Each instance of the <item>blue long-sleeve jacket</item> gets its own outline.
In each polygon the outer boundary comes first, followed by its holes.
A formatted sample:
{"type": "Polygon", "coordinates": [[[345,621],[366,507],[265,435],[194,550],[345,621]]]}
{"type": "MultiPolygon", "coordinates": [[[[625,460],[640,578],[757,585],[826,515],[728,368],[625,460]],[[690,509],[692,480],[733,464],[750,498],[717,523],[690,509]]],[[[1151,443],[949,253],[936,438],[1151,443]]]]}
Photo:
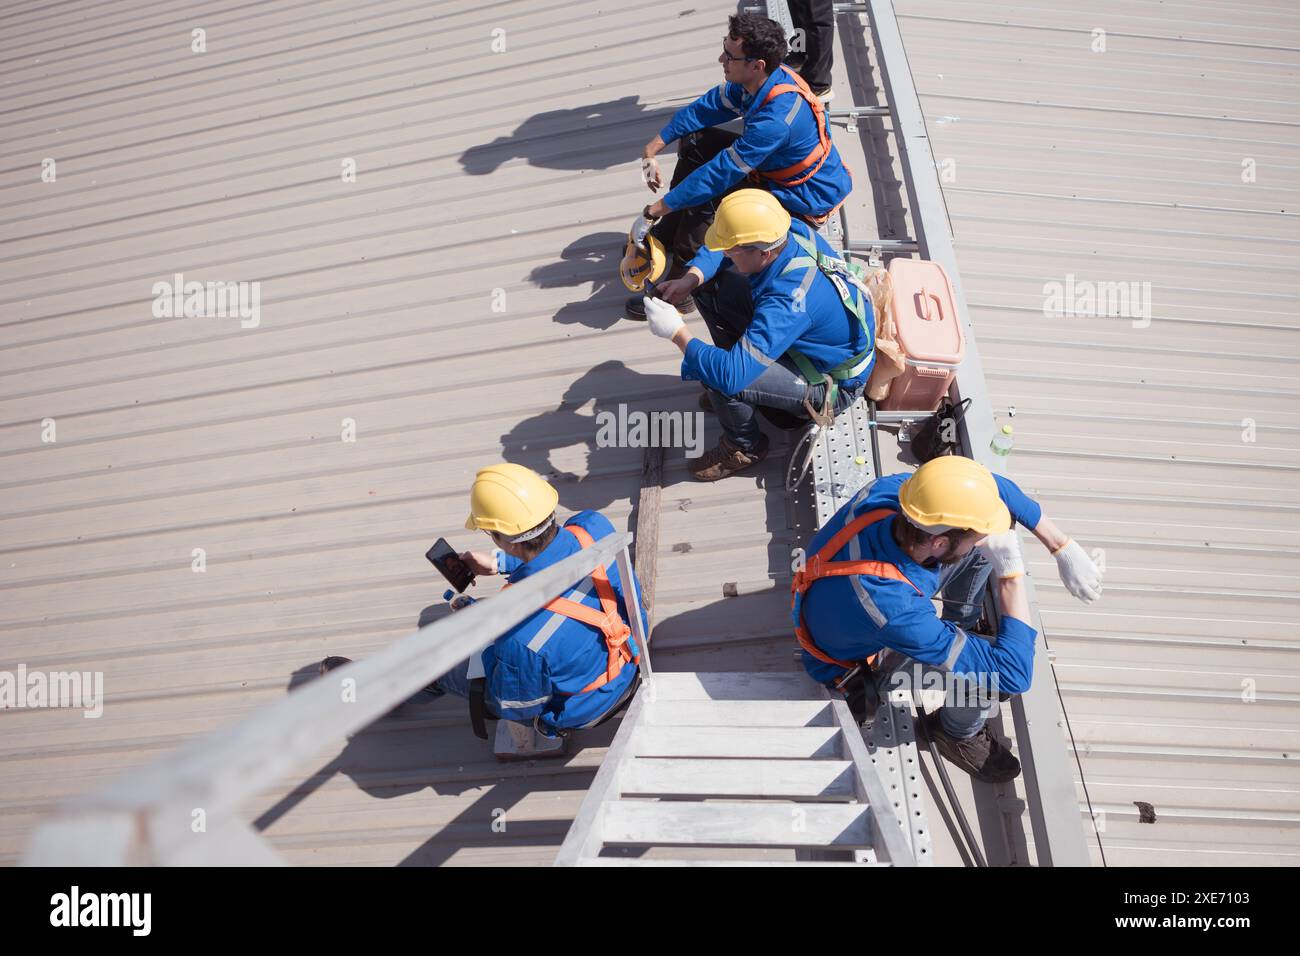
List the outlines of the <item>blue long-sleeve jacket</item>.
{"type": "MultiPolygon", "coordinates": [[[[686,134],[744,116],[744,131],[739,139],[668,192],[663,200],[671,210],[694,207],[724,193],[752,171],[774,171],[795,165],[805,159],[820,142],[815,116],[810,106],[795,92],[782,93],[764,104],[768,91],[775,85],[794,82],[787,68],[779,67],[753,97],[740,84],[722,83],[677,112],[659,134],[666,145],[686,134]]],[[[768,187],[787,209],[804,215],[825,216],[845,199],[852,189],[852,179],[834,144],[817,173],[801,184],[788,188],[771,181],[768,187]]]]}
{"type": "MultiPolygon", "coordinates": [[[[725,395],[738,394],[792,347],[804,354],[818,371],[826,372],[874,345],[875,325],[869,297],[863,296],[867,328],[846,307],[834,283],[813,264],[784,272],[791,260],[807,256],[792,234],[812,239],[822,254],[839,257],[825,239],[807,224],[794,219],[785,245],[773,262],[761,272],[748,276],[754,308],[753,318],[742,339],[725,351],[695,337],[689,342],[680,368],[683,380],[699,380],[725,395]]],[[[705,248],[690,262],[709,280],[722,268],[731,268],[730,260],[705,248]]],[[[840,382],[841,387],[851,387],[866,382],[874,362],[874,352],[858,375],[840,382]]]]}
{"type": "MultiPolygon", "coordinates": [[[[898,545],[891,534],[892,519],[885,518],[869,526],[835,556],[835,560],[876,560],[894,564],[922,593],[902,581],[870,575],[853,575],[820,579],[811,585],[802,602],[804,621],[814,642],[825,654],[840,660],[861,660],[889,647],[921,662],[945,667],[952,672],[988,682],[996,679],[998,689],[1015,695],[1030,687],[1036,632],[1028,623],[1003,615],[995,644],[937,617],[931,599],[938,589],[940,570],[915,563],[898,545]]],[[[852,519],[875,508],[899,509],[899,489],[909,474],[896,474],[880,478],[864,488],[825,524],[807,547],[811,556],[852,519]]],[[[1008,478],[994,474],[1001,497],[1016,521],[1032,530],[1042,517],[1042,508],[1008,478]]],[[[816,659],[805,651],[802,655],[806,671],[821,683],[843,675],[843,669],[816,659]]]]}
{"type": "MultiPolygon", "coordinates": [[[[528,721],[540,714],[543,723],[559,729],[581,727],[600,717],[614,705],[636,676],[638,667],[628,662],[615,680],[585,693],[578,693],[606,670],[608,657],[603,637],[594,627],[543,609],[497,639],[482,654],[488,704],[505,720],[528,721]]],[[[507,555],[500,555],[498,566],[513,584],[582,550],[576,536],[561,529],[550,545],[526,563],[507,555]]],[[[615,531],[608,519],[594,511],[582,511],[564,523],[582,526],[596,542],[615,531]]],[[[598,610],[600,605],[590,576],[563,595],[598,610]]],[[[607,569],[623,621],[630,621],[617,565],[612,563],[607,569]]],[[[640,652],[631,636],[627,643],[634,657],[640,652]]],[[[647,622],[642,608],[638,607],[644,627],[647,622]]]]}

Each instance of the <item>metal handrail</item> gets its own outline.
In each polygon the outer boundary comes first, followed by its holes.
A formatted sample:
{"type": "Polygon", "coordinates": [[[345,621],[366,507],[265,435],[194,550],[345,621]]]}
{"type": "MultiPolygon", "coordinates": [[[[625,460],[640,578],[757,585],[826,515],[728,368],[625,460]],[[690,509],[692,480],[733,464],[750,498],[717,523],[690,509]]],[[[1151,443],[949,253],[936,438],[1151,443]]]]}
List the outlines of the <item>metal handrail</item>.
{"type": "Polygon", "coordinates": [[[100,789],[66,800],[33,832],[23,863],[30,865],[92,865],[280,862],[268,845],[237,819],[237,808],[318,755],[323,748],[361,729],[519,624],[590,573],[617,560],[634,637],[641,653],[643,680],[650,677],[648,648],[639,612],[640,597],[628,550],[632,535],[615,533],[518,583],[490,600],[480,601],[420,629],[373,656],[330,671],[330,680],[316,680],[234,723],[189,742],[170,755],[124,775],[100,789]],[[343,700],[340,681],[354,680],[355,700],[343,700]]]}

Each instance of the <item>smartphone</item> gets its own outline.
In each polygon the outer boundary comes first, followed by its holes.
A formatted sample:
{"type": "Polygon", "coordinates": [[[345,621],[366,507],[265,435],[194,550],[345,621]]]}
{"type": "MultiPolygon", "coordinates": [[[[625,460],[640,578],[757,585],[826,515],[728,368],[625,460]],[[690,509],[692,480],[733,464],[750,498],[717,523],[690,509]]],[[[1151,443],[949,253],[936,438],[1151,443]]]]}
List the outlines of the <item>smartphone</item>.
{"type": "Polygon", "coordinates": [[[440,538],[426,553],[426,557],[453,587],[458,593],[462,592],[474,582],[476,575],[444,538],[440,538]]]}

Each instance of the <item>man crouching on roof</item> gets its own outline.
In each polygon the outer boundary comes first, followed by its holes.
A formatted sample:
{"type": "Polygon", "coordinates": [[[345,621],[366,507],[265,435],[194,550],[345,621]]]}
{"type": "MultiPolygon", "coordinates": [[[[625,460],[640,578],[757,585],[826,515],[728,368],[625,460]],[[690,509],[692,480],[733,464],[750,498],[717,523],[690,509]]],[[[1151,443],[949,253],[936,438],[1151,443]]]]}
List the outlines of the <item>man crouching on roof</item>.
{"type": "MultiPolygon", "coordinates": [[[[797,72],[782,65],[788,45],[780,24],[757,14],[731,15],[718,59],[724,81],[681,109],[642,149],[642,173],[647,186],[655,192],[664,185],[656,157],[668,144],[678,140],[678,157],[668,192],[645,207],[631,228],[631,248],[653,244],[662,263],[665,249],[674,258],[667,279],[680,278],[699,249],[722,196],[740,187],[759,186],[770,191],[785,208],[815,226],[821,225],[852,191],[852,178],[832,140],[829,119],[819,98],[797,72]],[[717,127],[742,118],[744,130],[740,135],[717,127]]],[[[635,320],[646,318],[642,296],[636,295],[627,301],[627,315],[635,320]]],[[[673,302],[683,315],[695,310],[691,296],[683,295],[673,302]]],[[[658,281],[658,270],[650,269],[649,281],[658,281]]],[[[640,284],[631,283],[628,288],[641,292],[640,284]]]]}
{"type": "Polygon", "coordinates": [[[1000,691],[1013,696],[1030,688],[1036,635],[1030,616],[1025,567],[1014,522],[1031,530],[1055,557],[1061,579],[1070,593],[1087,604],[1101,597],[1102,574],[1083,548],[1064,534],[1015,483],[966,457],[950,456],[930,460],[911,474],[887,475],[866,486],[821,528],[809,544],[806,566],[794,576],[792,614],[805,668],[815,680],[846,692],[859,720],[866,718],[872,698],[882,699],[899,676],[918,671],[946,688],[946,705],[918,722],[945,758],[985,782],[1007,782],[1020,774],[1019,760],[987,729],[986,719],[996,711],[1000,691]],[[980,618],[982,596],[990,571],[994,577],[1002,614],[996,638],[972,632],[980,618]],[[946,599],[942,618],[936,616],[932,600],[937,591],[946,599]],[[855,688],[845,679],[856,671],[866,679],[855,688]]]}
{"type": "MultiPolygon", "coordinates": [[[[602,567],[494,641],[479,655],[480,661],[466,660],[425,689],[436,695],[448,693],[474,701],[476,689],[489,717],[529,724],[546,737],[566,736],[570,730],[595,726],[629,700],[636,688],[640,652],[631,633],[623,583],[616,565],[602,567]]],[[[555,564],[616,531],[608,519],[594,511],[581,511],[560,525],[555,513],[559,495],[551,484],[530,469],[505,463],[479,469],[473,486],[467,529],[485,531],[492,539],[497,556],[467,550],[459,556],[479,575],[506,574],[509,583],[516,583],[555,564]]],[[[321,663],[321,673],[350,662],[347,658],[331,657],[321,663]]]]}
{"type": "Polygon", "coordinates": [[[768,441],[759,424],[758,409],[778,413],[795,424],[815,420],[824,426],[859,397],[870,376],[875,356],[875,321],[870,294],[856,268],[838,256],[826,240],[806,223],[794,219],[771,192],[747,188],[726,195],[685,275],[659,285],[660,298],[645,297],[649,332],[672,342],[682,352],[681,377],[704,383],[700,406],[714,411],[724,432],[717,446],[689,464],[690,471],[698,480],[715,481],[761,463],[768,453],[768,441]],[[713,343],[696,338],[672,304],[698,288],[696,299],[713,343]]]}

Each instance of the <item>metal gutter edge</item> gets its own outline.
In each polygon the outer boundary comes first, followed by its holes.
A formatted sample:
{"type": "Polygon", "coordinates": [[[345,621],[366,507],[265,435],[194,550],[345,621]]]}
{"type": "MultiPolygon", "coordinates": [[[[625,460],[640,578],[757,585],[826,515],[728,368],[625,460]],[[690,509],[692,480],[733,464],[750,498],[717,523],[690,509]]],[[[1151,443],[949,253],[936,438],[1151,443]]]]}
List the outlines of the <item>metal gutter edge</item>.
{"type": "MultiPolygon", "coordinates": [[[[994,418],[973,326],[965,303],[947,212],[921,108],[891,0],[868,0],[870,25],[887,98],[894,111],[895,131],[905,182],[913,202],[911,216],[922,256],[943,265],[951,280],[956,302],[965,323],[966,355],[957,377],[958,397],[973,400],[960,428],[967,454],[996,472],[1003,472],[1003,461],[989,450],[994,431],[994,418]]],[[[1038,862],[1041,866],[1089,866],[1090,859],[1063,730],[1064,718],[1053,697],[1055,683],[1047,652],[1033,584],[1029,579],[1029,598],[1033,625],[1038,632],[1031,691],[1012,699],[1012,711],[1038,862]]]]}

